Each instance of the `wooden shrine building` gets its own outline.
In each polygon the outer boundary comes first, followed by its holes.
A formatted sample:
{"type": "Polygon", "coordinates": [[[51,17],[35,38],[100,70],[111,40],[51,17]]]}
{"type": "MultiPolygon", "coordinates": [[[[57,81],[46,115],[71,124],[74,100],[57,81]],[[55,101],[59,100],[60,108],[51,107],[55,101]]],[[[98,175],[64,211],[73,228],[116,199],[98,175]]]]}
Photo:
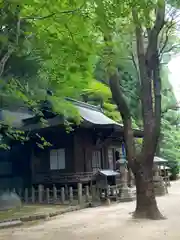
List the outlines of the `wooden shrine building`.
{"type": "MultiPolygon", "coordinates": [[[[123,126],[104,115],[102,110],[98,107],[82,102],[70,99],[68,99],[77,109],[83,120],[80,125],[73,125],[73,131],[67,132],[60,116],[52,114],[47,117],[48,126],[42,128],[36,117],[21,113],[20,125],[20,129],[22,129],[32,136],[29,141],[23,144],[12,142],[12,149],[6,154],[3,152],[0,157],[0,178],[7,187],[24,187],[39,184],[43,184],[48,186],[54,184],[58,185],[73,184],[80,182],[85,183],[91,180],[93,174],[97,172],[100,169],[115,169],[116,156],[115,152],[117,151],[122,152],[123,136],[123,126]],[[52,145],[43,149],[38,146],[38,136],[42,137],[52,145]],[[6,171],[2,170],[5,165],[6,171]],[[17,186],[10,186],[13,184],[17,186]]],[[[134,129],[134,137],[142,137],[142,131],[134,129]]]]}

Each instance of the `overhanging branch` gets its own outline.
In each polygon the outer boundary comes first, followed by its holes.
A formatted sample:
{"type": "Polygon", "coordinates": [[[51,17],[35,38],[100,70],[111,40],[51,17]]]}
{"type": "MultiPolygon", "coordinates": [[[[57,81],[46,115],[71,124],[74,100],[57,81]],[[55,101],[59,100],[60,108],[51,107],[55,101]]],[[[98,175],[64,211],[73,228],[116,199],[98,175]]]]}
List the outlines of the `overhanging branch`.
{"type": "Polygon", "coordinates": [[[172,51],[173,50],[180,48],[180,43],[176,44],[173,45],[165,51],[162,53],[168,53],[172,51]]]}
{"type": "Polygon", "coordinates": [[[39,16],[33,15],[35,16],[29,16],[23,17],[20,19],[29,20],[42,20],[53,17],[57,15],[66,14],[72,14],[77,12],[81,10],[85,4],[86,2],[85,0],[84,3],[79,7],[75,9],[70,10],[66,10],[59,12],[53,12],[45,16],[39,16]]]}
{"type": "Polygon", "coordinates": [[[162,45],[162,47],[160,46],[159,54],[160,60],[161,60],[164,53],[167,53],[174,49],[174,45],[168,49],[166,49],[169,39],[170,32],[174,26],[175,24],[175,22],[174,21],[168,22],[167,28],[165,25],[164,27],[164,31],[163,31],[161,36],[160,45],[162,45]],[[165,41],[164,39],[165,36],[165,41]]]}

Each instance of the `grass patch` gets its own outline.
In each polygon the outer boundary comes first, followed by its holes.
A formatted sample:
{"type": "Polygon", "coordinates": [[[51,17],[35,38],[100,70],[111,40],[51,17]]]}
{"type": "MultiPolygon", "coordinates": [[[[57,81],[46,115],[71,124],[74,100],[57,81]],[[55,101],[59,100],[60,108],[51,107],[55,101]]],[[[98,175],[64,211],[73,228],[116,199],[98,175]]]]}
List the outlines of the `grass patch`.
{"type": "Polygon", "coordinates": [[[33,215],[42,214],[46,213],[47,214],[55,212],[59,210],[61,210],[67,208],[67,206],[57,205],[25,205],[20,208],[17,208],[5,211],[0,211],[0,221],[10,220],[12,219],[16,219],[27,216],[33,215]]]}

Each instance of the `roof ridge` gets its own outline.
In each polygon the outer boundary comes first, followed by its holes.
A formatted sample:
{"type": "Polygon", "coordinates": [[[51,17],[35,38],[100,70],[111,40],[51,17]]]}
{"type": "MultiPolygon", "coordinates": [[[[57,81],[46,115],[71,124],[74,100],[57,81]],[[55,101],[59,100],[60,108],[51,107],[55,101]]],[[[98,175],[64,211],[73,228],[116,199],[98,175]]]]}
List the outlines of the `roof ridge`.
{"type": "MultiPolygon", "coordinates": [[[[97,106],[87,103],[68,97],[65,97],[65,101],[66,100],[77,106],[82,107],[96,111],[102,112],[103,114],[103,111],[101,107],[97,106]]],[[[5,110],[12,112],[27,113],[32,113],[32,111],[25,106],[16,106],[16,108],[11,108],[3,106],[5,107],[1,108],[0,107],[0,111],[5,110]]]]}
{"type": "Polygon", "coordinates": [[[66,97],[68,98],[65,98],[66,100],[71,102],[75,105],[77,105],[77,106],[86,108],[97,111],[103,113],[102,108],[94,105],[91,105],[91,104],[80,101],[70,98],[66,97]]]}

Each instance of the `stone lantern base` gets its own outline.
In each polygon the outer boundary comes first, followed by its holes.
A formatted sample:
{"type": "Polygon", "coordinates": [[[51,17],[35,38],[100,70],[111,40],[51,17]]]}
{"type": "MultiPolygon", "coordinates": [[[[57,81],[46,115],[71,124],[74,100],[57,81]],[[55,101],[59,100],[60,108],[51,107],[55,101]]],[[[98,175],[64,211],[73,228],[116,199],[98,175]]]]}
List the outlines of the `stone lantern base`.
{"type": "Polygon", "coordinates": [[[154,176],[153,180],[154,182],[154,187],[155,195],[158,196],[163,196],[168,193],[167,187],[164,182],[162,177],[160,176],[154,176]]]}
{"type": "Polygon", "coordinates": [[[120,201],[124,202],[133,201],[135,197],[133,195],[132,191],[128,186],[124,185],[124,187],[123,185],[120,191],[120,201]]]}

